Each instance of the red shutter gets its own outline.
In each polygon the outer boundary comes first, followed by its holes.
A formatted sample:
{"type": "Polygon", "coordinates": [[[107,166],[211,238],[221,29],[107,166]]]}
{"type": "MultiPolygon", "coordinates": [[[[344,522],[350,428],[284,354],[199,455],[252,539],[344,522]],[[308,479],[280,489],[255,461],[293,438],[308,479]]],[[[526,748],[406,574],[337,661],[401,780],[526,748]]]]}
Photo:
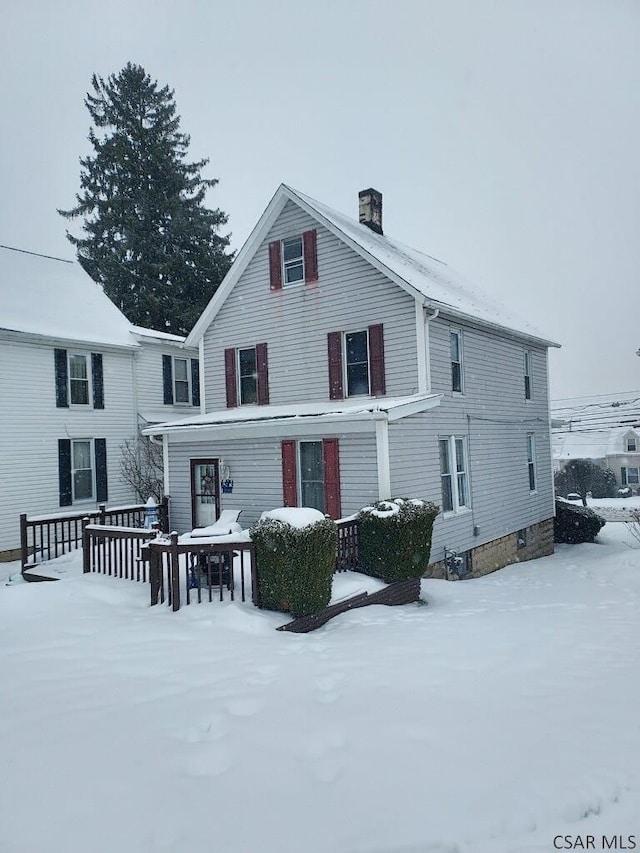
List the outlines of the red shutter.
{"type": "Polygon", "coordinates": [[[383,324],[369,326],[368,332],[369,344],[370,396],[383,396],[386,392],[384,353],[384,347],[383,324]]]}
{"type": "Polygon", "coordinates": [[[269,403],[268,365],[267,352],[267,343],[256,344],[257,381],[257,401],[259,405],[265,405],[269,403]]]}
{"type": "Polygon", "coordinates": [[[342,334],[339,332],[328,333],[328,366],[330,399],[335,400],[344,399],[343,388],[342,345],[342,334]]]}
{"type": "Polygon", "coordinates": [[[237,396],[236,361],[236,352],[235,348],[225,349],[225,371],[226,393],[226,404],[229,409],[238,405],[237,396]]]}
{"type": "Polygon", "coordinates": [[[305,283],[318,281],[317,247],[316,236],[316,230],[311,230],[303,233],[303,248],[305,279],[305,283]]]}
{"type": "Polygon", "coordinates": [[[296,442],[292,440],[283,440],[281,443],[282,461],[283,485],[283,503],[285,507],[293,507],[297,506],[296,448],[296,442]]]}
{"type": "Polygon", "coordinates": [[[281,251],[281,241],[274,241],[269,244],[269,259],[270,281],[270,288],[273,290],[282,289],[282,274],[281,251]]]}
{"type": "Polygon", "coordinates": [[[339,442],[337,438],[323,440],[324,483],[325,497],[325,512],[334,520],[341,517],[340,476],[339,461],[339,442]]]}

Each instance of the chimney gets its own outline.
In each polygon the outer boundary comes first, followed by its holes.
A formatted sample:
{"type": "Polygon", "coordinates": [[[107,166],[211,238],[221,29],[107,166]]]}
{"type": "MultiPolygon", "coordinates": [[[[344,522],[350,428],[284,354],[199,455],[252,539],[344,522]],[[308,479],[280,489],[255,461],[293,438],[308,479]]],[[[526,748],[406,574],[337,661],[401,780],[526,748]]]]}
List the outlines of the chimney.
{"type": "Polygon", "coordinates": [[[381,235],[383,234],[382,225],[382,193],[372,188],[370,188],[359,192],[359,222],[366,225],[373,231],[381,235]]]}

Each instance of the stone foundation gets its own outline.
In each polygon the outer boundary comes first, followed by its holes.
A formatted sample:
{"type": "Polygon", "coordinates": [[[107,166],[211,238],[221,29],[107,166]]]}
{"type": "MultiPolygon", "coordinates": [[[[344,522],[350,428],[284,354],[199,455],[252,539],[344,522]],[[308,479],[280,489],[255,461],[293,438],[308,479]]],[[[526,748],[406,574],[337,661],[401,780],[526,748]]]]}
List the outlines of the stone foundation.
{"type": "Polygon", "coordinates": [[[552,554],[554,549],[553,517],[546,520],[478,546],[469,551],[470,569],[466,574],[460,576],[449,572],[443,560],[429,566],[423,577],[454,580],[481,577],[510,564],[534,559],[552,554]]]}

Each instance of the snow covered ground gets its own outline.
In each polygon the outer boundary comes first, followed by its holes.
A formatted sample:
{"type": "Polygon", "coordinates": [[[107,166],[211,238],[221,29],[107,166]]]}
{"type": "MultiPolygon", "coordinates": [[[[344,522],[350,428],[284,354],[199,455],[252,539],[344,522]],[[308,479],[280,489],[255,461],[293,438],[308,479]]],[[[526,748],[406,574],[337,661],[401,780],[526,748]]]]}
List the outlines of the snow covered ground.
{"type": "MultiPolygon", "coordinates": [[[[0,852],[7,853],[299,853],[552,853],[556,836],[593,837],[602,850],[602,835],[634,836],[640,847],[640,547],[622,524],[607,524],[594,545],[560,546],[553,557],[513,566],[479,580],[454,583],[426,579],[421,586],[428,606],[370,607],[341,615],[313,634],[297,635],[274,631],[286,618],[237,603],[191,605],[174,615],[165,607],[149,608],[147,586],[70,572],[58,583],[0,585],[0,852]]],[[[351,593],[364,581],[351,574],[337,578],[337,595],[351,593]]]]}

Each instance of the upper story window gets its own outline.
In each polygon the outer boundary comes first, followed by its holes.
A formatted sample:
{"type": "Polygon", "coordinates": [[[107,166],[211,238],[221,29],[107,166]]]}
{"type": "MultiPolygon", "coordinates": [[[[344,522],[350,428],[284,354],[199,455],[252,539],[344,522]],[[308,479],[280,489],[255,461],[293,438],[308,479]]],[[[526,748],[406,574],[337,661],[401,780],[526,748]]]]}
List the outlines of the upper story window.
{"type": "Polygon", "coordinates": [[[269,245],[269,262],[270,290],[280,290],[284,287],[297,284],[314,282],[318,280],[317,243],[316,230],[309,230],[282,240],[272,241],[269,245]]]}
{"type": "Polygon", "coordinates": [[[525,400],[531,400],[533,395],[532,378],[532,355],[530,351],[524,351],[524,386],[525,400]]]}
{"type": "Polygon", "coordinates": [[[527,462],[528,472],[529,488],[530,492],[536,492],[536,464],[535,441],[535,435],[532,433],[528,433],[526,438],[527,444],[527,462]]]}
{"type": "Polygon", "coordinates": [[[91,406],[95,409],[104,409],[103,360],[101,353],[70,353],[64,349],[54,349],[54,358],[56,408],[67,408],[71,406],[91,406]]]}
{"type": "Polygon", "coordinates": [[[332,332],[328,334],[328,361],[329,393],[330,399],[342,399],[346,396],[366,395],[377,396],[384,396],[386,389],[384,350],[384,333],[382,324],[375,324],[365,330],[350,332],[332,332]]]}
{"type": "Polygon", "coordinates": [[[229,348],[225,350],[225,374],[226,404],[228,408],[250,404],[265,405],[269,403],[269,390],[267,344],[261,343],[251,347],[239,348],[229,348]]]}
{"type": "Polygon", "coordinates": [[[89,389],[89,373],[87,363],[87,356],[80,354],[68,354],[69,372],[70,400],[72,405],[89,405],[90,396],[89,389]]]}
{"type": "Polygon", "coordinates": [[[628,436],[626,439],[626,448],[627,452],[637,452],[637,440],[635,436],[628,436]]]}
{"type": "Polygon", "coordinates": [[[468,507],[470,504],[468,488],[468,464],[465,438],[458,436],[444,436],[439,438],[439,452],[441,476],[442,506],[443,512],[456,512],[468,507]]]}
{"type": "Polygon", "coordinates": [[[453,392],[463,393],[463,366],[462,343],[462,333],[459,331],[450,331],[450,354],[451,366],[452,388],[453,392]]]}
{"type": "Polygon", "coordinates": [[[200,406],[199,385],[199,360],[169,355],[162,355],[163,381],[163,397],[165,405],[191,405],[200,406]]]}

